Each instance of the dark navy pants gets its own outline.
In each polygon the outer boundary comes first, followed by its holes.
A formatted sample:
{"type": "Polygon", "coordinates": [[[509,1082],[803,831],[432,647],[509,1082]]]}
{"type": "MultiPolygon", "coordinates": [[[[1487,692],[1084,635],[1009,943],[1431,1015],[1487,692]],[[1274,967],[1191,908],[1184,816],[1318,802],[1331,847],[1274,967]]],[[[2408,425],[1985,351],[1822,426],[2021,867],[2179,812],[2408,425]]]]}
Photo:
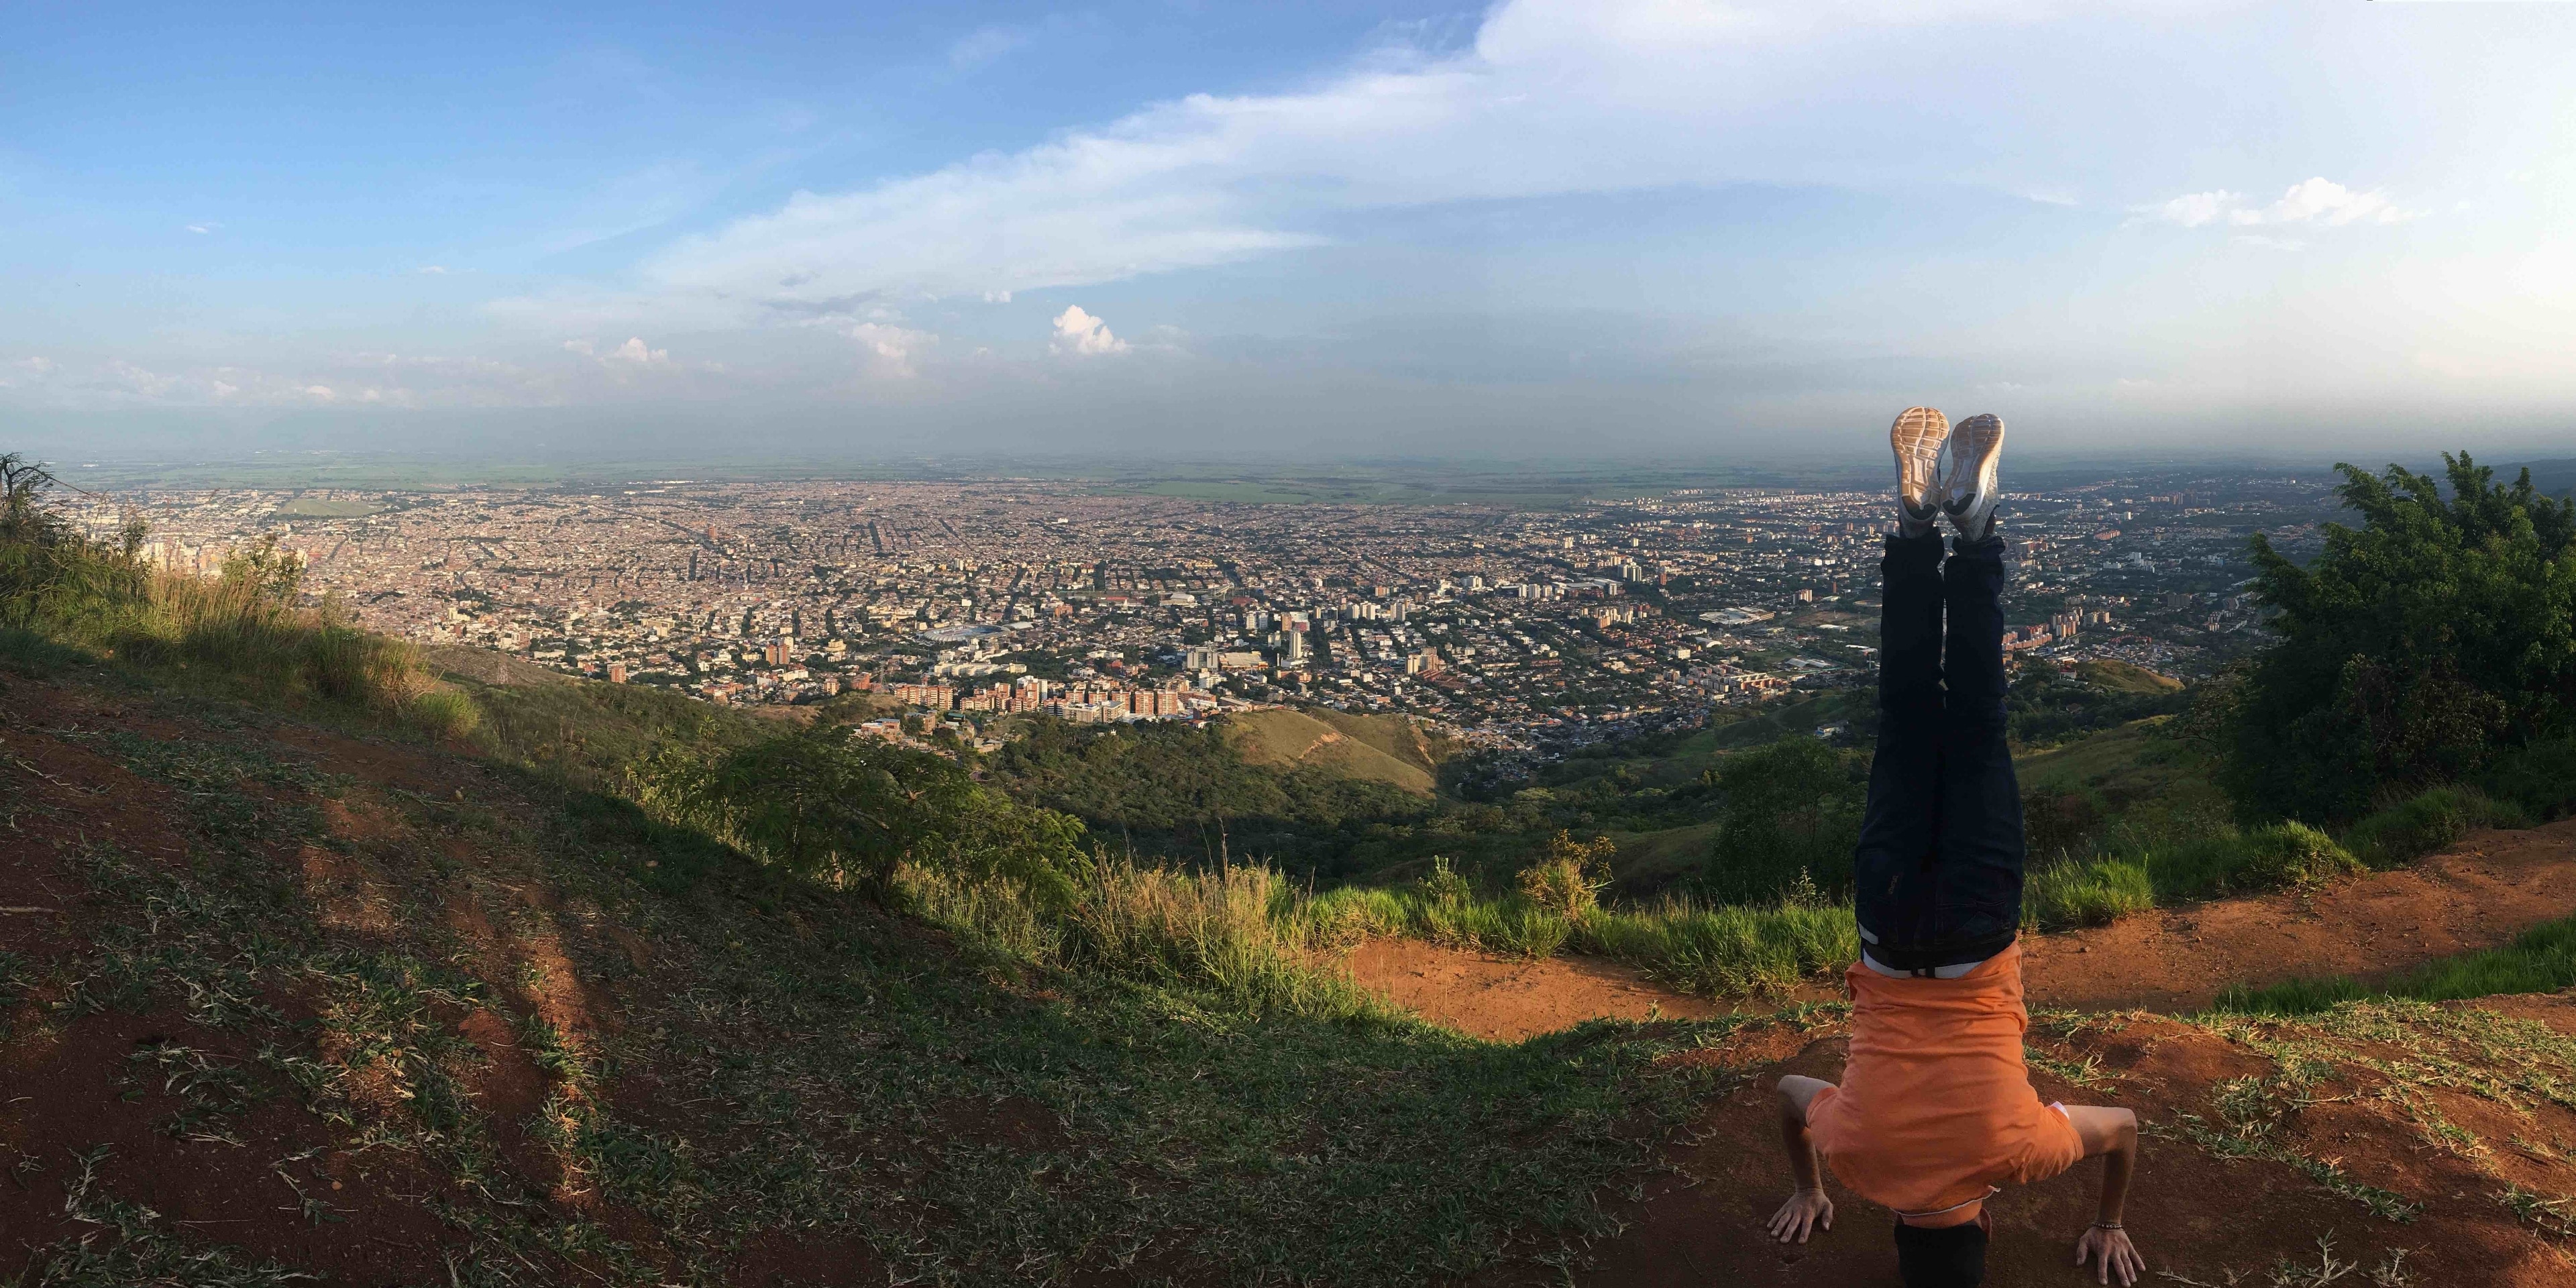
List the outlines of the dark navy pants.
{"type": "Polygon", "coordinates": [[[1879,701],[1882,718],[1855,867],[1856,908],[1866,950],[1875,961],[1903,971],[1981,960],[2005,948],[2018,930],[2025,857],[2022,806],[2007,744],[2000,594],[2005,580],[2003,540],[1961,545],[1945,560],[1939,534],[1885,541],[1879,701]]]}

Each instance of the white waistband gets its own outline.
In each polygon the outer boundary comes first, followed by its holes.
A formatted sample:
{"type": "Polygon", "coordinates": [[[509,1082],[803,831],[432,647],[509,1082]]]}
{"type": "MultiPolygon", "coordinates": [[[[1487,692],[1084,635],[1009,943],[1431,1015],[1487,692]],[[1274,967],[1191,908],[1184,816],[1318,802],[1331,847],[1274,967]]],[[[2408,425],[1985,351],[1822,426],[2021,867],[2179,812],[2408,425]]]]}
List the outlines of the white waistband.
{"type": "MultiPolygon", "coordinates": [[[[1931,972],[1932,977],[1945,980],[1957,979],[1971,972],[1989,959],[1945,965],[1933,968],[1931,972]]],[[[1861,954],[1861,961],[1869,969],[1878,974],[1892,978],[1915,978],[1915,972],[1896,969],[1885,965],[1874,959],[1865,948],[1861,954]]]]}

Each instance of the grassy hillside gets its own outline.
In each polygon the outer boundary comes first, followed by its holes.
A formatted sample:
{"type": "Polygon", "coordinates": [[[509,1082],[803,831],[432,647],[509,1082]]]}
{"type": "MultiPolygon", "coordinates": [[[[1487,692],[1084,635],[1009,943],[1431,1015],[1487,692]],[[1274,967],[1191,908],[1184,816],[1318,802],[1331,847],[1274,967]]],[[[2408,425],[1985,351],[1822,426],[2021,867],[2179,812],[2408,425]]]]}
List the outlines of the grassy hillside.
{"type": "Polygon", "coordinates": [[[1521,1047],[1491,1047],[1391,1016],[1269,943],[1263,890],[1226,940],[1230,886],[1104,884],[1095,916],[1126,917],[1126,957],[1038,951],[974,919],[972,891],[947,896],[954,932],[766,868],[606,797],[399,739],[355,738],[258,709],[10,677],[3,682],[13,766],[0,786],[22,838],[0,863],[0,903],[65,909],[64,918],[0,918],[0,1070],[33,1104],[0,1124],[0,1155],[19,1182],[0,1193],[0,1259],[49,1283],[135,1283],[195,1266],[186,1282],[272,1283],[290,1270],[405,1282],[836,1283],[865,1278],[1041,1282],[1091,1275],[1398,1283],[1469,1271],[1608,1230],[1593,1189],[1648,1158],[1712,1075],[1655,1061],[1690,1031],[1609,1026],[1521,1047]],[[1190,963],[1225,941],[1262,958],[1285,992],[1190,963]],[[1153,921],[1152,908],[1200,908],[1193,932],[1153,921]]]}
{"type": "Polygon", "coordinates": [[[2075,674],[2078,679],[2110,691],[2152,694],[2179,693],[2185,686],[2181,680],[2116,659],[2096,659],[2082,662],[2076,666],[2075,674]]]}
{"type": "Polygon", "coordinates": [[[1429,746],[1407,719],[1391,716],[1361,716],[1324,709],[1278,709],[1233,713],[1221,721],[1228,740],[1247,763],[1281,769],[1311,768],[1347,778],[1383,783],[1425,796],[1433,791],[1437,766],[1429,746]]]}

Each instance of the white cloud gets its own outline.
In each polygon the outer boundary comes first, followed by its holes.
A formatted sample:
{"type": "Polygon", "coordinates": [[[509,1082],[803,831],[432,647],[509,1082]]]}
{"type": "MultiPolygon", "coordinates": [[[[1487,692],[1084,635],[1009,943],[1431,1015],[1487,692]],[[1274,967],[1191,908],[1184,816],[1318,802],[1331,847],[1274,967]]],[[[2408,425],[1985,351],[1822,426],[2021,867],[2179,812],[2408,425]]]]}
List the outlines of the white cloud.
{"type": "Polygon", "coordinates": [[[200,235],[207,235],[222,225],[210,222],[205,223],[193,223],[185,225],[185,231],[200,235]]]}
{"type": "Polygon", "coordinates": [[[1103,320],[1088,314],[1078,306],[1069,306],[1052,321],[1054,333],[1050,346],[1056,354],[1089,356],[1128,352],[1129,344],[1115,337],[1103,320]]]}
{"type": "Polygon", "coordinates": [[[962,70],[980,67],[1028,45],[1035,35],[1029,28],[997,24],[988,24],[977,28],[955,42],[948,51],[948,59],[952,66],[962,70]]]}
{"type": "Polygon", "coordinates": [[[316,384],[305,387],[302,392],[306,395],[318,401],[327,402],[335,401],[336,396],[335,391],[329,386],[316,384]]]}
{"type": "Polygon", "coordinates": [[[668,349],[652,349],[641,338],[631,337],[624,343],[603,351],[586,338],[563,341],[560,347],[565,351],[593,359],[605,366],[614,368],[637,369],[669,366],[668,349]]]}
{"type": "MultiPolygon", "coordinates": [[[[1830,5],[1662,0],[1508,0],[1489,11],[1466,49],[1389,46],[1305,91],[1265,95],[1188,95],[1015,152],[987,154],[844,193],[799,192],[777,209],[674,244],[643,264],[644,294],[624,305],[722,325],[755,325],[867,299],[986,298],[1224,264],[1327,243],[1349,213],[1395,207],[1746,181],[1895,187],[1924,181],[2049,194],[2068,181],[2049,164],[2100,115],[2127,110],[2085,66],[2015,58],[1985,39],[2062,14],[2124,22],[2132,7],[2021,0],[1934,6],[1883,0],[1830,5]],[[1953,92],[1961,76],[1990,87],[1977,101],[2049,101],[1998,119],[1953,92]],[[1942,144],[1972,125],[1980,145],[1970,160],[1942,144]]],[[[530,304],[529,311],[553,317],[593,305],[571,300],[530,304]]],[[[2170,20],[2173,5],[2141,5],[2139,22],[2170,20]]]]}
{"type": "Polygon", "coordinates": [[[2357,223],[2398,223],[2414,218],[2420,213],[2401,209],[2379,190],[2359,192],[2319,176],[2291,185],[2280,199],[2267,206],[2249,206],[2243,194],[2221,190],[2177,196],[2151,208],[2152,217],[2187,228],[2222,222],[2239,227],[2318,223],[2335,226],[2357,223]]]}
{"type": "Polygon", "coordinates": [[[2185,227],[2197,227],[2223,220],[2242,199],[2241,194],[2220,190],[2176,197],[2158,205],[2153,212],[2158,219],[2185,227]]]}
{"type": "Polygon", "coordinates": [[[639,338],[630,337],[625,343],[601,356],[601,361],[616,363],[638,368],[669,365],[669,355],[667,349],[651,349],[639,338]]]}
{"type": "Polygon", "coordinates": [[[446,275],[449,271],[447,267],[433,264],[420,266],[416,271],[421,274],[428,275],[446,275]]]}
{"type": "Polygon", "coordinates": [[[914,359],[936,343],[938,337],[931,333],[882,322],[859,322],[848,329],[849,336],[876,369],[890,375],[909,376],[915,374],[914,359]]]}

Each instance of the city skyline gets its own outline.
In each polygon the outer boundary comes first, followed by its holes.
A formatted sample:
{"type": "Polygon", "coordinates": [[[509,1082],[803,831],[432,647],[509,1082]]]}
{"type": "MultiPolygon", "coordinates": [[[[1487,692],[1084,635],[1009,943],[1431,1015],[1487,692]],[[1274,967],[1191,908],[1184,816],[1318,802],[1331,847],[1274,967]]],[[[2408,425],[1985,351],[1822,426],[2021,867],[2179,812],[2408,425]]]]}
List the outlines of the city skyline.
{"type": "Polygon", "coordinates": [[[2576,378],[2557,358],[2576,337],[2576,265],[2558,236],[2576,202],[2575,89],[2554,73],[2576,49],[2576,13],[2520,5],[1789,6],[1512,0],[1487,7],[1392,4],[1209,9],[1156,3],[690,12],[461,9],[433,24],[266,9],[14,10],[0,25],[12,133],[0,174],[0,407],[22,444],[50,456],[233,458],[264,451],[543,452],[572,459],[886,459],[933,451],[1531,457],[1576,441],[1601,460],[1692,453],[1746,461],[1840,459],[1897,405],[2003,412],[2021,450],[2066,457],[2227,447],[2289,455],[2424,453],[2429,438],[2499,458],[2556,456],[2576,378]]]}

